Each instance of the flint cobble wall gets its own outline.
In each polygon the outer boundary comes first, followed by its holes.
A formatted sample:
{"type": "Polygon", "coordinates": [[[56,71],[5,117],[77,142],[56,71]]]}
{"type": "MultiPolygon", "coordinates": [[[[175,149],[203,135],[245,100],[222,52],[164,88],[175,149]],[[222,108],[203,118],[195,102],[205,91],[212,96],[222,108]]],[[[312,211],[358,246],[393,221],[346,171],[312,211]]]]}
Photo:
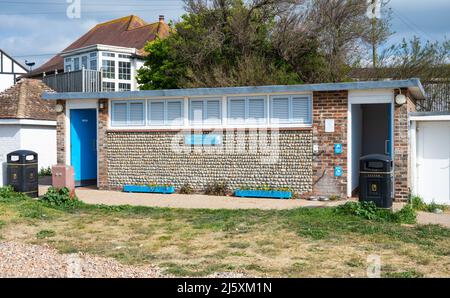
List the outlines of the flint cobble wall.
{"type": "Polygon", "coordinates": [[[243,186],[260,186],[266,184],[272,187],[289,187],[301,194],[312,192],[313,177],[312,164],[312,130],[292,130],[280,131],[278,135],[278,146],[274,145],[276,137],[271,137],[270,133],[266,135],[254,131],[223,133],[223,145],[211,147],[195,147],[184,145],[183,137],[179,137],[181,133],[174,131],[131,131],[126,132],[118,131],[109,131],[106,136],[107,180],[108,189],[120,189],[126,184],[172,183],[176,188],[188,183],[198,191],[203,190],[208,183],[227,181],[231,189],[243,186]],[[265,147],[254,144],[259,137],[274,141],[265,147]],[[241,146],[236,144],[245,144],[245,149],[241,146]]]}

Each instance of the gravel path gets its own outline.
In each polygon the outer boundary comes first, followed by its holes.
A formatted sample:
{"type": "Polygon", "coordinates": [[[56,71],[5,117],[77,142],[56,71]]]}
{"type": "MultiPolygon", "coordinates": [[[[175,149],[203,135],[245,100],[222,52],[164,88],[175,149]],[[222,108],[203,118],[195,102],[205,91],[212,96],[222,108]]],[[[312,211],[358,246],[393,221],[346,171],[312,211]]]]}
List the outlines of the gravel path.
{"type": "MultiPolygon", "coordinates": [[[[10,241],[5,242],[0,242],[0,278],[16,278],[20,277],[37,278],[170,278],[171,276],[163,273],[161,269],[157,267],[149,265],[141,266],[131,266],[123,265],[111,258],[96,257],[81,253],[75,254],[60,254],[54,249],[46,245],[33,245],[10,241]]],[[[243,278],[248,276],[241,273],[227,272],[210,274],[207,278],[243,278]]]]}
{"type": "Polygon", "coordinates": [[[47,246],[32,245],[15,242],[0,242],[0,277],[60,277],[82,277],[99,278],[114,277],[118,278],[125,277],[140,277],[145,278],[168,277],[162,273],[160,269],[153,266],[141,266],[139,267],[122,265],[115,260],[110,258],[95,257],[83,254],[60,254],[54,249],[47,246]]]}

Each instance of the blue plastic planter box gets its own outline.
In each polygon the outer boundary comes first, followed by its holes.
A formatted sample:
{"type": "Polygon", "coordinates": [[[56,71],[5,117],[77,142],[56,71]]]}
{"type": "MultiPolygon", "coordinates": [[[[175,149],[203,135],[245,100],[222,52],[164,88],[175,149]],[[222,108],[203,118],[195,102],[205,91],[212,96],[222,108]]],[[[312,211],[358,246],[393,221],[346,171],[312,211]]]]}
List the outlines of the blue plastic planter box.
{"type": "Polygon", "coordinates": [[[291,199],[292,197],[292,192],[290,191],[281,191],[273,190],[269,191],[265,190],[236,190],[235,192],[235,196],[240,197],[266,198],[285,199],[291,199]]]}
{"type": "Polygon", "coordinates": [[[156,193],[171,194],[175,192],[175,190],[174,186],[147,186],[129,185],[125,185],[123,189],[124,192],[137,193],[156,193]]]}

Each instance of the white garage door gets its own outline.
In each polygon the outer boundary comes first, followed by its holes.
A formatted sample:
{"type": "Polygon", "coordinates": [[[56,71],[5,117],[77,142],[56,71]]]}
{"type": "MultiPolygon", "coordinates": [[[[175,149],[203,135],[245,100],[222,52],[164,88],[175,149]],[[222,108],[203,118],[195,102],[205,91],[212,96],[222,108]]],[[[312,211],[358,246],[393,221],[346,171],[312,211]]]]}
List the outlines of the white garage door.
{"type": "Polygon", "coordinates": [[[435,202],[441,204],[450,204],[450,121],[433,121],[431,122],[418,122],[417,147],[417,189],[418,195],[422,197],[427,203],[435,202]]]}

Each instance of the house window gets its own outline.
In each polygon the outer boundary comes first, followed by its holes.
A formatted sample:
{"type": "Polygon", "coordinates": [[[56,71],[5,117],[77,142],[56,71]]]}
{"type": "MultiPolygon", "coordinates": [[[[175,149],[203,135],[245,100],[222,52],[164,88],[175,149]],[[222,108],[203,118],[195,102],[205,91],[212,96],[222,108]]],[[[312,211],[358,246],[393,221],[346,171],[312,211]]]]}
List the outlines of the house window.
{"type": "Polygon", "coordinates": [[[131,58],[131,55],[123,54],[118,54],[118,58],[129,59],[131,58]]]}
{"type": "Polygon", "coordinates": [[[120,83],[118,84],[119,86],[119,91],[130,91],[131,89],[131,84],[127,83],[120,83]]]}
{"type": "Polygon", "coordinates": [[[131,80],[131,63],[129,62],[125,62],[119,61],[118,63],[119,71],[118,69],[118,74],[119,80],[131,80]]]}
{"type": "Polygon", "coordinates": [[[112,120],[111,122],[112,126],[141,126],[145,124],[145,101],[129,101],[125,102],[119,101],[112,101],[112,110],[111,114],[112,120]]]}
{"type": "Polygon", "coordinates": [[[103,73],[103,78],[111,79],[115,79],[115,61],[111,60],[104,60],[102,61],[103,73]]]}
{"type": "Polygon", "coordinates": [[[80,59],[81,58],[77,57],[73,59],[74,65],[74,71],[76,71],[80,70],[80,59]]]}
{"type": "Polygon", "coordinates": [[[190,122],[193,124],[220,124],[222,116],[221,111],[221,99],[203,99],[199,100],[195,99],[190,101],[190,122]]]}
{"type": "Polygon", "coordinates": [[[72,70],[72,58],[65,58],[65,67],[64,71],[67,72],[73,71],[72,70]]]}
{"type": "Polygon", "coordinates": [[[88,69],[88,57],[86,56],[82,56],[81,58],[81,62],[82,68],[87,69],[88,69]]]}
{"type": "Polygon", "coordinates": [[[115,54],[110,52],[102,52],[102,56],[105,57],[115,57],[115,54]]]}
{"type": "Polygon", "coordinates": [[[235,98],[228,98],[228,115],[229,123],[233,124],[254,123],[266,123],[266,101],[264,97],[237,97],[235,98]]]}
{"type": "Polygon", "coordinates": [[[93,70],[97,70],[98,67],[97,62],[97,53],[95,52],[91,53],[90,53],[89,57],[90,61],[90,67],[89,69],[93,70]]]}
{"type": "Polygon", "coordinates": [[[288,96],[275,96],[271,97],[271,123],[290,124],[312,124],[312,101],[310,96],[304,95],[290,95],[288,96]]]}
{"type": "Polygon", "coordinates": [[[183,104],[183,100],[148,100],[148,124],[153,126],[162,125],[178,125],[183,124],[183,111],[184,113],[183,104]]]}
{"type": "Polygon", "coordinates": [[[103,82],[102,85],[102,91],[105,92],[111,92],[115,91],[115,83],[113,82],[103,82]]]}

